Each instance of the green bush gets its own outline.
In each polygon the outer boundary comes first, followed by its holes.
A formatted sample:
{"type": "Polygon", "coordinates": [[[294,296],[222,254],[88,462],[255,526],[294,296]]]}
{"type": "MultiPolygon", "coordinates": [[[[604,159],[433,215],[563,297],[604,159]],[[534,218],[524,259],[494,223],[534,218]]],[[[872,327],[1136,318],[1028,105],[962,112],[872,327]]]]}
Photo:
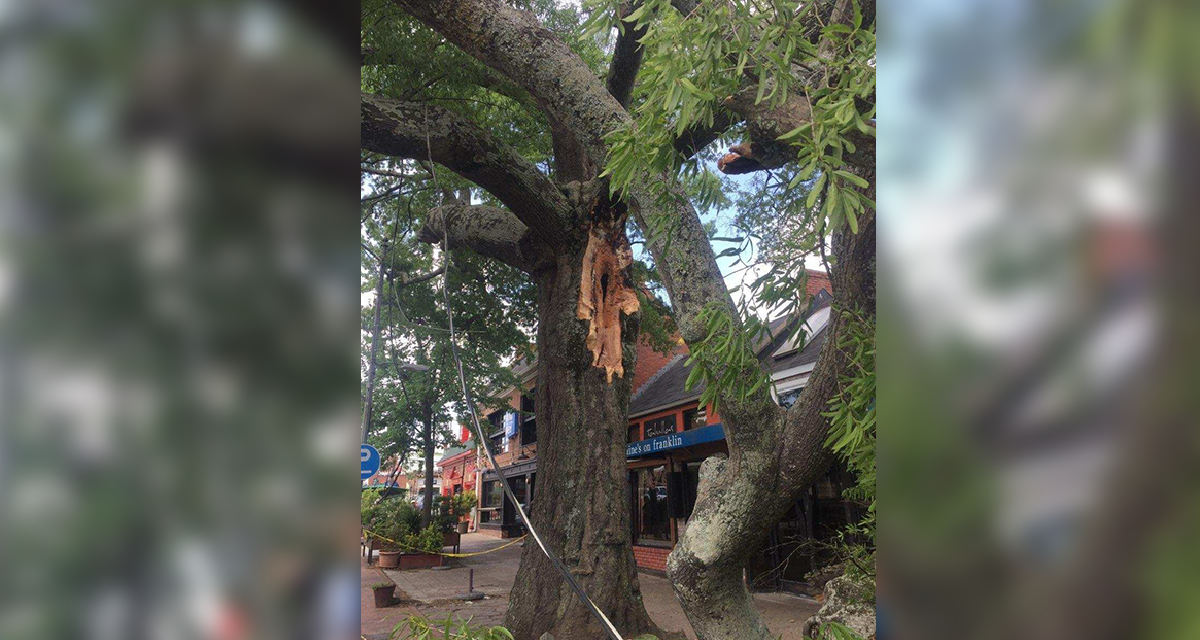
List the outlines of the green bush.
{"type": "Polygon", "coordinates": [[[443,532],[439,530],[436,526],[432,525],[423,531],[408,533],[402,540],[403,546],[403,550],[407,552],[415,552],[436,553],[443,547],[443,532]]]}
{"type": "Polygon", "coordinates": [[[460,494],[453,495],[452,504],[455,517],[459,520],[469,515],[471,511],[478,503],[477,494],[473,491],[467,491],[460,494]]]}
{"type": "Polygon", "coordinates": [[[372,509],[370,520],[366,520],[367,512],[364,508],[364,525],[380,543],[383,550],[395,550],[401,547],[389,540],[394,540],[404,544],[407,536],[420,529],[420,514],[412,505],[401,499],[385,499],[372,509]]]}
{"type": "Polygon", "coordinates": [[[364,527],[370,528],[380,507],[380,499],[381,489],[369,489],[362,491],[360,507],[361,522],[364,527]]]}
{"type": "Polygon", "coordinates": [[[454,530],[458,519],[456,513],[452,496],[438,496],[434,504],[431,520],[431,524],[441,532],[448,532],[454,530]]]}

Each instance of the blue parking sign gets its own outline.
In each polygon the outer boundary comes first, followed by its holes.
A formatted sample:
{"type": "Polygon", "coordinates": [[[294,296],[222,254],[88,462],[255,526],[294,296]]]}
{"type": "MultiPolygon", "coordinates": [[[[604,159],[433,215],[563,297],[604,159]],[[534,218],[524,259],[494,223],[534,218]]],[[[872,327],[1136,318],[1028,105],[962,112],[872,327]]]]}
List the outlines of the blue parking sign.
{"type": "Polygon", "coordinates": [[[360,449],[361,471],[361,479],[366,480],[377,473],[380,467],[380,455],[376,448],[368,444],[362,444],[360,449]]]}

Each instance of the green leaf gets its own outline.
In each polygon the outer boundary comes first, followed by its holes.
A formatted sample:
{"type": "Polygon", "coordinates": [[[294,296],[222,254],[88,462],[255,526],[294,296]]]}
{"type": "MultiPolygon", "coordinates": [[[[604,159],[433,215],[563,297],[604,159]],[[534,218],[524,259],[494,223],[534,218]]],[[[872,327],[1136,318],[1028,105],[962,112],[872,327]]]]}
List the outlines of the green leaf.
{"type": "Polygon", "coordinates": [[[812,125],[810,121],[801,125],[793,129],[778,137],[777,140],[783,141],[792,139],[798,136],[812,125]]]}
{"type": "Polygon", "coordinates": [[[810,209],[815,206],[817,199],[820,195],[824,184],[825,183],[827,174],[823,172],[818,178],[811,191],[806,201],[806,206],[810,209]]]}
{"type": "Polygon", "coordinates": [[[862,188],[869,188],[869,183],[861,177],[844,170],[835,170],[835,174],[845,179],[862,188]]]}

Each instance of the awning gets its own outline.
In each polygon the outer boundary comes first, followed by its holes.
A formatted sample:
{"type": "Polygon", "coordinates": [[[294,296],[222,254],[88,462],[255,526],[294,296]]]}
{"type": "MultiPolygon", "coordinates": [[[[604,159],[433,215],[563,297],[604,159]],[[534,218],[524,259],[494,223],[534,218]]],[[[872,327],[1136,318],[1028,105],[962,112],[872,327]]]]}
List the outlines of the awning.
{"type": "Polygon", "coordinates": [[[627,457],[632,458],[668,450],[692,446],[705,443],[724,440],[723,425],[719,423],[695,429],[669,434],[632,443],[627,446],[627,457]]]}

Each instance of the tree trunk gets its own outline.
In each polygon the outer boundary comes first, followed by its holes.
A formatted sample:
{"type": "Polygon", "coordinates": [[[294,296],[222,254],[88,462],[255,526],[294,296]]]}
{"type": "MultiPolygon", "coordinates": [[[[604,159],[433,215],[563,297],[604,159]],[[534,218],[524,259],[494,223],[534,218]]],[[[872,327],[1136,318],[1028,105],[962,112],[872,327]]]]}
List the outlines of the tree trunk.
{"type": "MultiPolygon", "coordinates": [[[[759,422],[763,440],[748,446],[730,445],[730,456],[712,456],[701,465],[695,510],[684,534],[668,558],[668,576],[698,637],[704,640],[766,640],[776,637],[765,627],[742,577],[745,565],[800,494],[820,478],[832,460],[832,454],[823,445],[828,425],[823,415],[828,399],[834,397],[840,388],[838,374],[847,368],[847,358],[836,345],[844,319],[834,313],[812,377],[792,411],[776,413],[773,420],[759,422]]],[[[875,227],[873,215],[863,221],[859,234],[835,233],[833,246],[839,259],[831,275],[835,297],[834,310],[856,307],[873,314],[875,307],[875,227]]],[[[728,413],[721,411],[728,428],[744,412],[731,407],[728,413]]]]}
{"type": "Polygon", "coordinates": [[[422,529],[428,527],[431,521],[432,515],[434,472],[433,414],[431,405],[427,404],[424,407],[424,432],[423,436],[425,469],[424,498],[422,502],[421,521],[422,529]]]}
{"type": "MultiPolygon", "coordinates": [[[[606,370],[593,365],[595,355],[589,347],[589,322],[578,318],[582,279],[585,273],[582,247],[560,252],[553,268],[538,273],[539,301],[537,345],[538,371],[536,398],[538,429],[538,476],[530,515],[540,536],[579,581],[592,600],[627,638],[655,630],[643,605],[631,544],[629,504],[625,451],[628,405],[636,356],[637,316],[620,314],[620,362],[625,373],[608,378],[606,370]]],[[[535,543],[526,543],[505,623],[518,640],[535,639],[548,631],[558,640],[603,638],[606,634],[535,543]]],[[[602,288],[607,294],[620,285],[630,286],[626,269],[621,283],[605,281],[602,288]]],[[[598,251],[620,252],[621,248],[609,244],[598,251]]],[[[626,245],[623,229],[615,243],[626,245]]]]}
{"type": "Polygon", "coordinates": [[[381,309],[383,302],[383,292],[384,274],[387,251],[386,240],[382,245],[375,292],[372,340],[368,368],[367,385],[362,430],[362,442],[366,444],[373,417],[373,394],[376,376],[377,362],[377,354],[380,342],[381,322],[381,309]]]}

